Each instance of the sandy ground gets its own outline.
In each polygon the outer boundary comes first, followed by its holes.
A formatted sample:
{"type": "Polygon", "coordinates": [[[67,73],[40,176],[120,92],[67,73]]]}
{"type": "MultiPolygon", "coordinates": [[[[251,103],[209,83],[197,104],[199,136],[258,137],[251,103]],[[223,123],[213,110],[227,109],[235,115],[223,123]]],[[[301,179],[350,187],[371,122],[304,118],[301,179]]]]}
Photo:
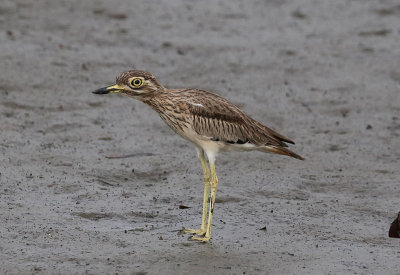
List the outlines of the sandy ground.
{"type": "Polygon", "coordinates": [[[2,1],[0,5],[0,220],[0,273],[75,273],[164,274],[171,273],[266,274],[352,273],[400,274],[400,240],[387,237],[389,226],[399,210],[400,174],[400,6],[398,1],[303,0],[299,1],[181,1],[77,1],[2,1]],[[206,244],[189,241],[180,231],[183,226],[196,227],[200,224],[203,185],[201,167],[192,145],[174,134],[153,111],[142,103],[116,95],[95,97],[90,91],[113,83],[117,74],[132,67],[153,72],[166,87],[197,87],[214,91],[230,99],[255,118],[295,140],[294,150],[308,159],[303,162],[285,157],[258,153],[230,153],[219,156],[217,164],[220,180],[211,242],[206,244]],[[109,159],[105,157],[132,154],[131,158],[109,159]],[[191,207],[180,210],[180,204],[191,207]]]}

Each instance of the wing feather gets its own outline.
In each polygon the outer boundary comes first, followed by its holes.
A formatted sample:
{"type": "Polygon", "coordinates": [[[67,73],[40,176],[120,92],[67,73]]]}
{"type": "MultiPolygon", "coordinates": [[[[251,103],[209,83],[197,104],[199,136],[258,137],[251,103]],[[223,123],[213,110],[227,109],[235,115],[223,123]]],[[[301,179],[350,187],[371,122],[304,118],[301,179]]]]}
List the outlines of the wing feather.
{"type": "Polygon", "coordinates": [[[268,145],[283,147],[287,147],[286,143],[294,143],[294,142],[273,130],[263,125],[250,117],[229,101],[213,93],[195,89],[184,91],[190,94],[187,98],[186,106],[193,118],[193,128],[197,134],[216,140],[232,143],[244,143],[249,142],[257,146],[268,145]]]}

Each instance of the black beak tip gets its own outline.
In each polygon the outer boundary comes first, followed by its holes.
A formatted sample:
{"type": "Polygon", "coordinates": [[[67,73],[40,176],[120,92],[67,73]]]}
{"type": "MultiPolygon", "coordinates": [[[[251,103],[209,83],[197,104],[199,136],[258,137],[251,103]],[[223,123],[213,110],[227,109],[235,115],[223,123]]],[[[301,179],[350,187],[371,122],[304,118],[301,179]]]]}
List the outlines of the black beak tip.
{"type": "Polygon", "coordinates": [[[107,87],[103,87],[105,88],[101,88],[91,92],[94,94],[107,94],[109,93],[109,89],[108,91],[107,87]]]}

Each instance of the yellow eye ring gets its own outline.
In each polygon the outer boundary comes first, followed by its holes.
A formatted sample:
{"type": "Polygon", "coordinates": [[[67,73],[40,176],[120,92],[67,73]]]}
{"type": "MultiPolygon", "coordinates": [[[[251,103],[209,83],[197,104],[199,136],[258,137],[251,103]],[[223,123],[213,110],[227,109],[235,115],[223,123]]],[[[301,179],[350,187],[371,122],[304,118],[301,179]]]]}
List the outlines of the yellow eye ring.
{"type": "Polygon", "coordinates": [[[136,88],[140,88],[143,84],[143,80],[140,78],[133,78],[131,81],[131,83],[132,87],[136,88]]]}

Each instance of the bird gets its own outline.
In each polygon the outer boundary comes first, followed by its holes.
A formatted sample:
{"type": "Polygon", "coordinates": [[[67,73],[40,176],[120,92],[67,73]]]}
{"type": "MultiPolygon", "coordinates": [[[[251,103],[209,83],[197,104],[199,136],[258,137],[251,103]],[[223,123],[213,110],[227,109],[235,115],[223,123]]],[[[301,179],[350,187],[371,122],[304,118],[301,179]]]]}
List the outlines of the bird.
{"type": "Polygon", "coordinates": [[[121,73],[116,79],[115,84],[93,91],[94,94],[107,94],[118,93],[138,100],[150,106],[175,133],[194,144],[203,170],[204,190],[201,229],[184,228],[182,232],[192,234],[191,240],[206,242],[210,241],[214,207],[219,181],[216,173],[215,162],[218,153],[226,151],[258,151],[289,156],[301,160],[305,159],[287,148],[287,143],[294,144],[292,140],[282,135],[252,118],[239,108],[228,100],[212,92],[194,88],[176,89],[170,89],[161,85],[153,74],[140,70],[130,70],[121,73]]]}

